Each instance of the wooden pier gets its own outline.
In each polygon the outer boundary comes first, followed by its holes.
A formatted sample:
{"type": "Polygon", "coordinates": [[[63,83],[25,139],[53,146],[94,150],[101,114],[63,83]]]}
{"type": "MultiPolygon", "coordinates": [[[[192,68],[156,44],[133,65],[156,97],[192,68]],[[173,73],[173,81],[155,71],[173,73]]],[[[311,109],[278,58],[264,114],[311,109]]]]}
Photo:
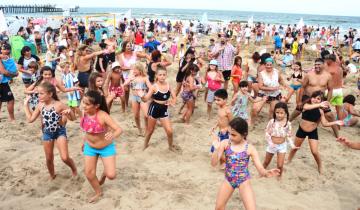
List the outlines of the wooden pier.
{"type": "MultiPolygon", "coordinates": [[[[50,5],[0,5],[0,10],[1,10],[6,14],[14,14],[33,13],[60,13],[65,11],[61,8],[57,8],[56,5],[52,5],[48,4],[50,5]]],[[[70,12],[77,12],[79,8],[79,6],[77,6],[73,8],[69,8],[70,12]]]]}

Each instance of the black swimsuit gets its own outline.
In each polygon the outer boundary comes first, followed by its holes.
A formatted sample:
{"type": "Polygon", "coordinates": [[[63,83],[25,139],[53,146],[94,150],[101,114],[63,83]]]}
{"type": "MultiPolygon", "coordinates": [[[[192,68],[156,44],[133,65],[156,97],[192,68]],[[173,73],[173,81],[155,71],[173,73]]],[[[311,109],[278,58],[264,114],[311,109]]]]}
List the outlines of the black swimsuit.
{"type": "MultiPolygon", "coordinates": [[[[155,119],[164,118],[169,116],[168,111],[168,105],[162,104],[160,104],[154,101],[152,101],[149,107],[148,114],[150,116],[155,119]]],[[[157,92],[152,95],[152,97],[154,100],[161,101],[168,101],[171,95],[170,89],[168,89],[166,93],[162,92],[158,89],[157,88],[157,92]]]]}
{"type": "MultiPolygon", "coordinates": [[[[315,109],[307,110],[302,113],[302,119],[308,121],[317,123],[320,120],[321,116],[320,109],[318,108],[315,109]]],[[[300,125],[296,133],[296,137],[303,139],[307,137],[309,138],[307,139],[318,140],[318,135],[317,128],[310,132],[307,132],[302,129],[300,125]]]]}

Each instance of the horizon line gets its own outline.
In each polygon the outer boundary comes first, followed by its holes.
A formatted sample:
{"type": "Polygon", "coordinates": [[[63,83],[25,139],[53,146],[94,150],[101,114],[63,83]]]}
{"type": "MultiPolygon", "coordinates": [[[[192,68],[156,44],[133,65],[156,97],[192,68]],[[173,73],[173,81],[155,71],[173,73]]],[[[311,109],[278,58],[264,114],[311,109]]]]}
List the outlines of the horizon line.
{"type": "Polygon", "coordinates": [[[349,15],[325,14],[320,14],[306,13],[302,13],[284,12],[276,11],[272,12],[266,11],[248,10],[244,10],[224,9],[201,9],[181,8],[175,8],[155,7],[107,7],[87,6],[85,7],[79,6],[81,10],[81,8],[102,8],[113,9],[111,8],[118,9],[166,9],[172,9],[187,10],[191,10],[210,11],[225,11],[242,12],[246,12],[265,13],[282,14],[286,14],[305,15],[312,15],[327,16],[346,17],[353,17],[360,18],[360,15],[349,15]]]}

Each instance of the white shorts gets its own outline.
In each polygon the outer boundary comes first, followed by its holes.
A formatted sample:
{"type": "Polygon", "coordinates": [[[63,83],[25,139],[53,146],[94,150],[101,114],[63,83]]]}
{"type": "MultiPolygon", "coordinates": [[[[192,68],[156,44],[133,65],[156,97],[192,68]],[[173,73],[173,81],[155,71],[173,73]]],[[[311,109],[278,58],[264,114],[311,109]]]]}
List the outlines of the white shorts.
{"type": "Polygon", "coordinates": [[[209,89],[207,95],[207,103],[213,103],[214,101],[214,99],[215,95],[214,97],[215,91],[213,91],[209,89]]]}
{"type": "Polygon", "coordinates": [[[270,145],[267,146],[266,151],[267,152],[272,154],[279,153],[287,153],[287,142],[285,141],[284,143],[280,144],[274,144],[274,147],[270,147],[270,145]]]}

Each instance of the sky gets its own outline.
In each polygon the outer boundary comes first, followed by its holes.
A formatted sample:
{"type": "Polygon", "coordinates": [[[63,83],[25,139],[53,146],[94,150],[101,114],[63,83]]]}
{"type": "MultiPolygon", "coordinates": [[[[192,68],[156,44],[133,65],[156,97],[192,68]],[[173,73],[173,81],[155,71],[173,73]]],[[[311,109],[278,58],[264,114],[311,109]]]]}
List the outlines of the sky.
{"type": "Polygon", "coordinates": [[[99,0],[63,0],[59,1],[49,0],[10,0],[11,4],[19,4],[23,5],[30,4],[43,4],[47,3],[54,4],[63,4],[74,5],[74,1],[79,7],[107,7],[130,8],[168,8],[191,9],[227,10],[250,11],[273,12],[309,14],[327,15],[348,16],[360,16],[359,7],[360,9],[360,0],[347,0],[343,2],[336,0],[252,0],[205,0],[125,0],[127,1],[119,0],[109,0],[105,1],[99,0]]]}

